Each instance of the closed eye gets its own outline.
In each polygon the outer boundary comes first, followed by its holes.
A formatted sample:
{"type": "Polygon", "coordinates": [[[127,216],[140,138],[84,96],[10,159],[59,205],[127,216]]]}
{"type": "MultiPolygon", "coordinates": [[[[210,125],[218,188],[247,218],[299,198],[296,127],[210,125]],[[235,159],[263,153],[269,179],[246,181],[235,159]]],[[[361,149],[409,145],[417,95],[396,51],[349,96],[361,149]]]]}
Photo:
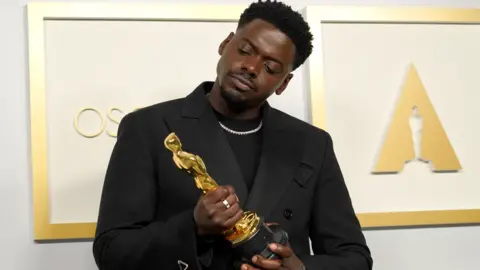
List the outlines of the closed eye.
{"type": "Polygon", "coordinates": [[[240,49],[238,50],[241,55],[248,55],[248,52],[244,50],[240,49]]]}

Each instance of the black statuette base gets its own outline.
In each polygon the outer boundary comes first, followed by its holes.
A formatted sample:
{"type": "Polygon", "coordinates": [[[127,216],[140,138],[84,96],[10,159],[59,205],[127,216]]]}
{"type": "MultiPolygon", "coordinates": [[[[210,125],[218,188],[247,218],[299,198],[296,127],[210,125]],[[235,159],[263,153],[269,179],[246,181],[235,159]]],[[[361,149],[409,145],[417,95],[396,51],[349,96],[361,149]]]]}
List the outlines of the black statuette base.
{"type": "Polygon", "coordinates": [[[251,265],[255,265],[251,261],[252,257],[256,255],[260,255],[265,258],[274,260],[281,259],[279,256],[269,249],[269,244],[273,243],[277,243],[281,245],[286,245],[288,242],[288,234],[282,229],[277,225],[272,225],[268,226],[264,223],[262,218],[259,227],[259,229],[256,234],[251,237],[243,242],[237,244],[233,246],[234,251],[241,259],[242,257],[241,263],[247,263],[251,265]]]}

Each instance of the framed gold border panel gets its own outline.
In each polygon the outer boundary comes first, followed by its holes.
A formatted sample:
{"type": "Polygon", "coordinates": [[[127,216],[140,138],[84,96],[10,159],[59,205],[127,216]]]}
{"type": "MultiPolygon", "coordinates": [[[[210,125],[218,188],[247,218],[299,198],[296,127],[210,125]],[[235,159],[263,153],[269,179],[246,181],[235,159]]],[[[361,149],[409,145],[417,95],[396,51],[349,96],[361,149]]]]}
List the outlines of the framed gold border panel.
{"type": "MultiPolygon", "coordinates": [[[[315,49],[307,62],[307,72],[310,95],[310,103],[312,124],[328,131],[328,126],[326,122],[324,68],[323,51],[321,29],[323,23],[386,23],[457,24],[480,24],[480,9],[444,8],[429,8],[423,7],[419,8],[407,7],[370,7],[324,6],[307,6],[304,13],[315,36],[314,45],[315,49]]],[[[380,227],[409,226],[449,225],[462,224],[480,224],[480,209],[473,209],[465,210],[460,210],[417,211],[407,212],[363,213],[356,213],[363,228],[376,228],[380,227]]]]}
{"type": "Polygon", "coordinates": [[[200,21],[223,22],[236,22],[245,7],[239,6],[192,4],[164,4],[110,3],[31,3],[27,6],[28,28],[28,55],[29,65],[31,156],[33,195],[34,233],[34,240],[85,239],[90,239],[94,237],[96,223],[70,223],[54,224],[50,223],[50,213],[48,177],[46,109],[45,74],[44,21],[49,20],[127,20],[150,21],[200,21]]]}

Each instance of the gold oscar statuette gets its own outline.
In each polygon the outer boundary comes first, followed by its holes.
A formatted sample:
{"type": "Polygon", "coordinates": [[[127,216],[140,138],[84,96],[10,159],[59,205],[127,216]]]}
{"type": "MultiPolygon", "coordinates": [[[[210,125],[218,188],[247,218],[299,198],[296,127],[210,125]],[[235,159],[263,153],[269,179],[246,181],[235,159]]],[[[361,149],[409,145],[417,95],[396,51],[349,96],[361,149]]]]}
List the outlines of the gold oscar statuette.
{"type": "MultiPolygon", "coordinates": [[[[204,194],[219,187],[216,182],[208,173],[205,165],[202,159],[197,155],[184,151],[180,140],[175,133],[170,133],[164,141],[165,147],[172,152],[174,162],[178,168],[185,171],[194,178],[196,185],[204,194]]],[[[233,244],[237,244],[249,239],[254,235],[255,235],[260,228],[260,217],[255,213],[250,211],[246,211],[238,222],[231,229],[224,231],[224,237],[233,244]]]]}
{"type": "MultiPolygon", "coordinates": [[[[251,259],[254,255],[258,254],[267,259],[277,260],[282,258],[267,247],[271,243],[278,243],[285,246],[288,242],[288,233],[278,225],[267,225],[262,217],[251,211],[245,211],[241,219],[231,228],[223,232],[224,237],[232,244],[233,252],[238,255],[242,263],[248,263],[252,264],[251,259]]],[[[202,159],[197,155],[184,151],[180,140],[176,134],[172,132],[165,138],[164,143],[165,147],[172,152],[175,165],[180,169],[186,172],[194,178],[196,185],[204,194],[219,187],[215,180],[208,174],[206,167],[202,159]]]]}

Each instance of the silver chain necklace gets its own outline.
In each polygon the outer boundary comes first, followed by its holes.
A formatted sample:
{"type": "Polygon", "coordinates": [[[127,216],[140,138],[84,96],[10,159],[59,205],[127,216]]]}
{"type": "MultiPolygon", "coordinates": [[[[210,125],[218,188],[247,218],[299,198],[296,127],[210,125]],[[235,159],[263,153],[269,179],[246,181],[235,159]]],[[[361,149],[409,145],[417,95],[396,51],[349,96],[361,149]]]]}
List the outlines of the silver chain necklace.
{"type": "MultiPolygon", "coordinates": [[[[218,122],[223,129],[228,132],[237,135],[247,135],[252,134],[258,132],[261,128],[263,124],[263,121],[260,122],[259,126],[252,130],[246,131],[236,131],[229,128],[224,125],[219,121],[218,122]]],[[[207,99],[209,97],[210,93],[207,93],[206,95],[207,99]]]]}
{"type": "Polygon", "coordinates": [[[259,126],[252,130],[246,131],[237,131],[230,129],[224,125],[220,122],[219,123],[222,128],[226,131],[233,134],[238,135],[247,135],[252,134],[259,131],[261,129],[263,122],[262,120],[259,125],[259,126]]]}

